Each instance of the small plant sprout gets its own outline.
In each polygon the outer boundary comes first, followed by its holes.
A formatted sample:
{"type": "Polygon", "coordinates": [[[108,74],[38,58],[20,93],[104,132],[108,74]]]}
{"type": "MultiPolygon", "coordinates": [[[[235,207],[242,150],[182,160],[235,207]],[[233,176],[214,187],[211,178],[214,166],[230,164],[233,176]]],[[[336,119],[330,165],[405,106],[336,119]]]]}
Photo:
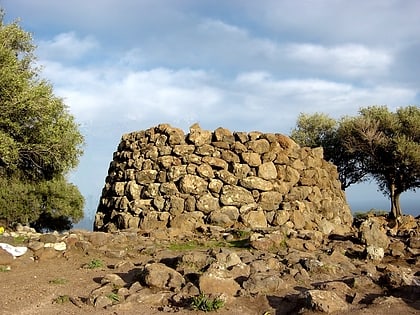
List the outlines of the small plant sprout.
{"type": "Polygon", "coordinates": [[[207,312],[214,311],[219,309],[223,307],[225,303],[225,300],[220,297],[212,298],[211,298],[202,293],[201,294],[192,298],[191,307],[195,310],[197,310],[207,312]]]}
{"type": "Polygon", "coordinates": [[[62,304],[66,303],[70,301],[70,297],[67,295],[61,295],[56,298],[55,298],[53,302],[57,304],[62,304]]]}
{"type": "Polygon", "coordinates": [[[98,259],[94,258],[96,259],[93,259],[87,264],[84,266],[88,269],[95,269],[104,267],[104,262],[102,260],[98,259]]]}

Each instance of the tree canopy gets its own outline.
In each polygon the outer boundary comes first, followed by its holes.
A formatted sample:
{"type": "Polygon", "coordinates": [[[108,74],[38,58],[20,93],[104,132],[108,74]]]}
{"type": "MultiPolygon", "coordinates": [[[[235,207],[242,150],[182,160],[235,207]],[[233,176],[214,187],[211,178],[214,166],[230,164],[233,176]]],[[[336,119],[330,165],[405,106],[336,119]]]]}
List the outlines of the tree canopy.
{"type": "Polygon", "coordinates": [[[380,191],[389,197],[391,201],[391,216],[396,218],[402,215],[400,203],[400,196],[403,192],[420,188],[420,109],[417,105],[398,108],[395,112],[390,112],[386,106],[372,106],[360,109],[358,117],[344,117],[337,121],[323,114],[315,114],[311,115],[301,114],[298,119],[297,126],[292,132],[291,137],[300,144],[313,147],[321,145],[324,149],[326,159],[336,164],[344,187],[371,178],[377,182],[380,191]]]}
{"type": "Polygon", "coordinates": [[[23,30],[17,21],[8,24],[4,24],[4,11],[0,9],[0,174],[1,178],[0,185],[1,195],[0,216],[10,221],[34,224],[42,215],[49,214],[52,218],[63,216],[75,222],[83,217],[83,198],[75,186],[67,182],[65,176],[77,166],[79,158],[83,152],[82,147],[84,141],[73,116],[69,112],[62,99],[54,95],[52,85],[44,79],[40,78],[40,69],[36,67],[35,48],[31,34],[23,30]],[[12,204],[15,209],[10,209],[12,204]]]}

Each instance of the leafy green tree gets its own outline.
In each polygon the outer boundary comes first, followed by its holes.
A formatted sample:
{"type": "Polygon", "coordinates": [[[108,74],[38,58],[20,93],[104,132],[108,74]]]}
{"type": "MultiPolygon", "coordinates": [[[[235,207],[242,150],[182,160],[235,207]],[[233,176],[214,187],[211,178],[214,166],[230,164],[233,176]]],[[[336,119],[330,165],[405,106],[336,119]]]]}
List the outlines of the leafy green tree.
{"type": "Polygon", "coordinates": [[[366,179],[366,173],[365,168],[361,166],[361,161],[358,156],[358,152],[354,152],[350,153],[345,147],[342,142],[342,135],[343,131],[340,127],[345,118],[341,120],[336,120],[323,113],[307,114],[302,113],[298,116],[297,125],[291,132],[291,138],[301,146],[314,147],[323,147],[324,151],[324,158],[337,166],[342,189],[344,190],[352,184],[358,183],[366,179]]]}
{"type": "Polygon", "coordinates": [[[360,109],[358,117],[345,117],[336,121],[323,114],[306,115],[302,114],[298,117],[297,126],[292,132],[291,137],[299,144],[312,147],[320,146],[324,148],[325,158],[337,165],[343,189],[352,184],[360,182],[370,177],[376,181],[380,190],[391,199],[391,217],[397,218],[402,215],[400,203],[400,195],[405,191],[417,189],[420,185],[420,109],[416,106],[409,106],[400,108],[395,112],[390,112],[386,106],[373,106],[360,109]]]}
{"type": "Polygon", "coordinates": [[[343,138],[346,150],[351,153],[357,153],[362,160],[366,169],[375,180],[380,190],[391,199],[391,217],[397,218],[402,215],[400,203],[400,197],[403,192],[410,190],[415,190],[420,187],[420,108],[416,106],[409,106],[400,108],[391,113],[386,106],[372,106],[360,110],[360,115],[348,120],[342,126],[345,131],[343,138]]]}
{"type": "Polygon", "coordinates": [[[82,216],[83,203],[73,201],[82,199],[79,191],[65,181],[65,175],[71,170],[77,166],[79,158],[82,154],[83,138],[73,117],[68,110],[62,99],[55,96],[51,84],[44,79],[40,78],[40,70],[35,65],[34,47],[31,34],[23,30],[16,21],[9,24],[4,24],[4,11],[0,9],[0,176],[14,185],[2,187],[4,200],[11,200],[6,195],[21,192],[28,195],[17,194],[15,203],[22,202],[20,206],[12,205],[17,209],[0,210],[0,217],[7,216],[17,222],[34,223],[41,215],[47,213],[56,217],[63,215],[78,221],[82,216]],[[46,187],[55,187],[49,191],[61,194],[62,202],[51,202],[53,197],[44,193],[46,187]],[[31,211],[30,215],[26,215],[24,211],[31,211]],[[50,204],[55,208],[52,212],[50,204]]]}

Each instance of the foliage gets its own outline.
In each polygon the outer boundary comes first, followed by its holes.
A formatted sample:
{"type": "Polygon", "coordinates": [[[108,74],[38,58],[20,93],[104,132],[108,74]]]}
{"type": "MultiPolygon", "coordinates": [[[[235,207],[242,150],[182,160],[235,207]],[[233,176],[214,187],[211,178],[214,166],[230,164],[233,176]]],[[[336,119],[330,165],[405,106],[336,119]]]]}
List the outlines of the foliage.
{"type": "Polygon", "coordinates": [[[38,230],[54,230],[61,231],[70,229],[72,226],[72,222],[76,222],[83,217],[83,208],[84,200],[77,188],[72,184],[67,182],[62,178],[57,178],[49,181],[29,182],[14,178],[0,178],[0,217],[7,218],[10,224],[14,222],[18,222],[31,225],[38,230]]]}
{"type": "Polygon", "coordinates": [[[45,218],[58,219],[60,217],[70,225],[82,218],[83,199],[77,188],[66,182],[65,175],[76,166],[82,153],[83,138],[73,117],[62,100],[54,95],[51,84],[39,76],[40,70],[35,65],[34,46],[31,35],[20,27],[17,21],[10,24],[4,24],[4,11],[0,9],[0,180],[0,204],[0,218],[4,218],[11,222],[34,223],[43,215],[44,219],[37,222],[47,222],[45,218]]]}
{"type": "Polygon", "coordinates": [[[391,199],[391,217],[398,218],[402,213],[399,200],[401,193],[420,187],[420,108],[416,106],[409,106],[397,109],[396,112],[391,112],[384,106],[373,106],[360,110],[360,115],[349,120],[342,126],[346,131],[343,137],[345,141],[345,148],[350,152],[357,152],[363,160],[364,166],[371,176],[377,183],[380,190],[391,199]]]}
{"type": "Polygon", "coordinates": [[[117,293],[110,293],[107,297],[111,300],[113,304],[115,304],[119,302],[120,302],[121,298],[120,297],[117,293]]]}
{"type": "Polygon", "coordinates": [[[193,297],[192,298],[191,307],[195,310],[203,311],[206,312],[218,310],[224,306],[224,300],[220,298],[211,298],[201,293],[200,295],[193,297]]]}
{"type": "Polygon", "coordinates": [[[60,304],[64,304],[69,302],[70,301],[70,297],[67,295],[61,295],[59,296],[53,300],[53,303],[60,304]]]}
{"type": "Polygon", "coordinates": [[[300,144],[312,147],[320,146],[324,148],[325,158],[337,165],[343,189],[352,184],[371,178],[376,181],[380,190],[391,199],[391,217],[398,218],[402,213],[399,200],[401,193],[420,187],[420,109],[416,106],[409,106],[400,108],[391,113],[385,106],[373,106],[360,109],[358,117],[344,117],[334,123],[332,119],[323,114],[310,115],[302,114],[298,117],[297,126],[292,132],[291,137],[300,144]]]}
{"type": "Polygon", "coordinates": [[[102,268],[104,266],[104,262],[102,260],[98,259],[92,259],[85,267],[88,269],[93,269],[102,268]]]}

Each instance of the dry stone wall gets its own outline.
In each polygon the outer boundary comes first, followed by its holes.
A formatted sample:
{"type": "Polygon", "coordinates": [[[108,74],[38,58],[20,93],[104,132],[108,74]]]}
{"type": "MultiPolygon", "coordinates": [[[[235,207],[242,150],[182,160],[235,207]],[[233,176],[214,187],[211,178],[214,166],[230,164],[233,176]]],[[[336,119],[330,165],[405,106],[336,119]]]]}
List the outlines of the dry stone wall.
{"type": "Polygon", "coordinates": [[[348,232],[351,228],[352,216],[340,184],[335,166],[324,160],[322,148],[302,148],[285,135],[257,132],[232,132],[224,128],[219,128],[214,131],[202,130],[198,124],[191,126],[188,134],[167,124],[161,124],[152,128],[123,135],[120,143],[111,163],[95,218],[94,231],[111,231],[133,228],[148,230],[172,227],[192,231],[205,226],[219,226],[225,228],[249,228],[254,230],[281,227],[297,230],[318,230],[324,234],[348,232]]]}

